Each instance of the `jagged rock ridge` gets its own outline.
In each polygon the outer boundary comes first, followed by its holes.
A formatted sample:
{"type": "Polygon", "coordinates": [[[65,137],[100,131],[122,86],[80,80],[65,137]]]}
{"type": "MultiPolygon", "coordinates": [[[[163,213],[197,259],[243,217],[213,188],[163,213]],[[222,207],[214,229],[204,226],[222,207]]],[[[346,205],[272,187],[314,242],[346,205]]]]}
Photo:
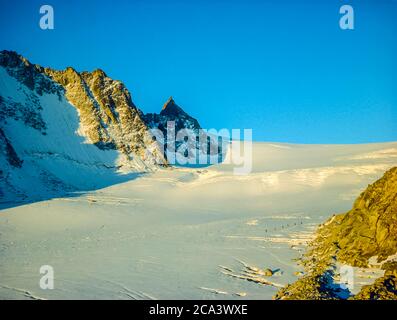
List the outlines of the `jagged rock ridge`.
{"type": "MultiPolygon", "coordinates": [[[[176,103],[172,97],[170,97],[163,106],[163,107],[159,114],[155,113],[149,113],[144,116],[145,121],[148,126],[153,129],[158,129],[162,132],[163,140],[159,142],[165,154],[169,145],[168,137],[172,135],[175,140],[175,151],[185,142],[188,140],[189,148],[195,156],[190,156],[194,159],[198,155],[204,156],[209,155],[217,157],[220,163],[223,159],[226,152],[226,148],[222,139],[216,135],[211,135],[204,131],[197,120],[188,114],[179,106],[176,103]],[[170,133],[168,131],[168,125],[172,125],[173,123],[174,127],[170,133]]],[[[185,149],[184,156],[189,157],[189,151],[185,149]]]]}
{"type": "Polygon", "coordinates": [[[164,105],[160,113],[160,114],[153,113],[149,113],[144,116],[146,123],[152,128],[159,128],[166,136],[167,130],[167,123],[171,121],[175,122],[175,131],[177,132],[182,129],[190,129],[196,132],[202,128],[196,119],[190,116],[181,108],[176,104],[171,96],[164,105]]]}

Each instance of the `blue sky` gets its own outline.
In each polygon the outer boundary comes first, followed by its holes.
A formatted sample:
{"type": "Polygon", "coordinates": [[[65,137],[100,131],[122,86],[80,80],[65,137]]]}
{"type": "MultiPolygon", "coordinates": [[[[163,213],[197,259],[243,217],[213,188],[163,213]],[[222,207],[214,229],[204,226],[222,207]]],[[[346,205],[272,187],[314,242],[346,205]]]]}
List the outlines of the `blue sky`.
{"type": "Polygon", "coordinates": [[[59,69],[72,66],[79,71],[101,68],[111,77],[123,81],[131,92],[136,105],[145,112],[157,112],[171,94],[177,103],[200,122],[204,128],[252,128],[254,140],[307,143],[359,143],[397,140],[397,1],[391,0],[265,1],[222,0],[208,1],[133,1],[110,1],[0,0],[0,49],[15,50],[28,58],[31,62],[59,69]],[[39,7],[44,4],[53,5],[55,13],[55,30],[42,31],[39,27],[39,7]],[[351,4],[355,11],[355,30],[340,30],[339,25],[339,7],[344,4],[351,4]]]}

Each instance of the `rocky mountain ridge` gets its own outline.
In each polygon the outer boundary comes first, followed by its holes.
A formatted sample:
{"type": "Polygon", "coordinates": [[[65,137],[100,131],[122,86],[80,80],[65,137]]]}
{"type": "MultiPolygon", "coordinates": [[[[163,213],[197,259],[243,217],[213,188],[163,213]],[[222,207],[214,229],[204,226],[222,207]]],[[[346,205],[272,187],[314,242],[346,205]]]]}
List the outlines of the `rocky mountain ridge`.
{"type": "Polygon", "coordinates": [[[384,173],[383,177],[368,187],[358,198],[355,202],[352,209],[346,213],[334,216],[318,228],[315,240],[311,243],[310,249],[301,260],[307,274],[296,282],[283,289],[276,295],[275,299],[341,299],[344,294],[351,299],[397,299],[397,166],[384,173]],[[375,258],[375,264],[384,270],[384,275],[378,279],[372,284],[364,286],[358,294],[354,295],[350,294],[348,290],[333,282],[338,275],[337,265],[344,265],[364,268],[373,267],[375,258]]]}

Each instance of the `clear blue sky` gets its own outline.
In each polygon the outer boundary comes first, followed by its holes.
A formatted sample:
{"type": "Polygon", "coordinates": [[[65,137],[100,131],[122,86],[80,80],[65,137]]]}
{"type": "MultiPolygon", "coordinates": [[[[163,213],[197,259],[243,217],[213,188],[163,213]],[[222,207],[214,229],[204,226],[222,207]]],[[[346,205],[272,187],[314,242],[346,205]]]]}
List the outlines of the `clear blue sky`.
{"type": "Polygon", "coordinates": [[[359,143],[397,140],[397,2],[393,0],[321,0],[313,1],[283,0],[263,1],[235,0],[187,1],[145,0],[113,1],[0,0],[0,49],[16,50],[32,62],[62,70],[69,65],[80,71],[101,68],[111,77],[123,81],[131,92],[136,105],[146,112],[158,112],[168,97],[172,95],[177,103],[200,122],[204,128],[252,128],[254,140],[308,143],[359,143]],[[39,7],[43,4],[52,4],[55,11],[55,31],[44,31],[39,28],[39,7]],[[355,30],[342,31],[339,27],[339,7],[344,4],[353,5],[355,12],[355,30]]]}

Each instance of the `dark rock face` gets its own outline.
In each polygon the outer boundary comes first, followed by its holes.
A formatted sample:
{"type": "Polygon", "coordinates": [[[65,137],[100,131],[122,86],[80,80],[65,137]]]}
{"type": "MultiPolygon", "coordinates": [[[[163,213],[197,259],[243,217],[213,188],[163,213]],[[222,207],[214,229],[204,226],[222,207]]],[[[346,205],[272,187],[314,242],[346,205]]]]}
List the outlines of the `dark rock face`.
{"type": "Polygon", "coordinates": [[[7,97],[7,98],[0,96],[0,123],[5,121],[8,119],[12,119],[16,121],[22,121],[25,125],[37,130],[44,134],[46,130],[46,124],[43,119],[40,112],[41,111],[41,107],[36,95],[32,94],[26,97],[29,103],[25,104],[14,101],[12,97],[7,97]]]}
{"type": "Polygon", "coordinates": [[[162,116],[178,117],[182,115],[187,115],[175,102],[171,96],[164,105],[160,113],[162,116]]]}
{"type": "MultiPolygon", "coordinates": [[[[318,229],[316,238],[311,245],[308,253],[302,258],[301,262],[305,267],[307,274],[296,282],[283,289],[276,295],[274,299],[335,299],[335,292],[334,287],[325,285],[322,280],[337,262],[357,267],[369,267],[369,258],[377,256],[379,264],[397,253],[397,166],[384,173],[383,177],[368,187],[355,202],[353,208],[349,212],[333,217],[318,229]]],[[[397,299],[396,290],[397,261],[387,261],[382,266],[385,271],[385,276],[377,280],[374,284],[363,287],[360,293],[351,299],[397,299]]]]}
{"type": "MultiPolygon", "coordinates": [[[[202,154],[210,154],[212,155],[217,154],[221,155],[222,151],[218,146],[217,137],[211,137],[203,131],[198,121],[189,115],[180,107],[176,103],[171,96],[164,105],[160,113],[161,114],[149,113],[144,116],[145,123],[152,129],[158,129],[163,133],[164,140],[159,142],[162,146],[165,156],[170,144],[168,140],[168,134],[173,134],[177,135],[180,132],[184,133],[184,138],[179,140],[176,136],[175,147],[177,151],[184,141],[190,141],[189,150],[197,150],[202,154]],[[169,124],[171,125],[172,121],[174,124],[174,131],[169,133],[167,129],[169,124]],[[186,129],[185,133],[180,130],[186,129]]],[[[188,152],[186,149],[184,156],[188,157],[188,152]]]]}
{"type": "Polygon", "coordinates": [[[0,127],[0,150],[3,154],[4,152],[5,157],[10,165],[16,168],[21,168],[23,162],[18,156],[10,142],[5,135],[2,129],[0,127]]]}
{"type": "Polygon", "coordinates": [[[145,121],[148,126],[152,128],[157,128],[161,130],[166,137],[167,130],[167,122],[171,121],[175,121],[175,131],[177,132],[182,129],[191,129],[196,132],[201,128],[197,120],[190,116],[178,106],[175,102],[171,96],[164,105],[160,113],[160,114],[153,113],[149,113],[144,116],[145,121]]]}
{"type": "Polygon", "coordinates": [[[342,290],[333,288],[330,278],[332,277],[331,271],[320,272],[312,273],[303,277],[293,284],[289,285],[285,288],[279,291],[274,298],[276,300],[339,300],[342,290]]]}

